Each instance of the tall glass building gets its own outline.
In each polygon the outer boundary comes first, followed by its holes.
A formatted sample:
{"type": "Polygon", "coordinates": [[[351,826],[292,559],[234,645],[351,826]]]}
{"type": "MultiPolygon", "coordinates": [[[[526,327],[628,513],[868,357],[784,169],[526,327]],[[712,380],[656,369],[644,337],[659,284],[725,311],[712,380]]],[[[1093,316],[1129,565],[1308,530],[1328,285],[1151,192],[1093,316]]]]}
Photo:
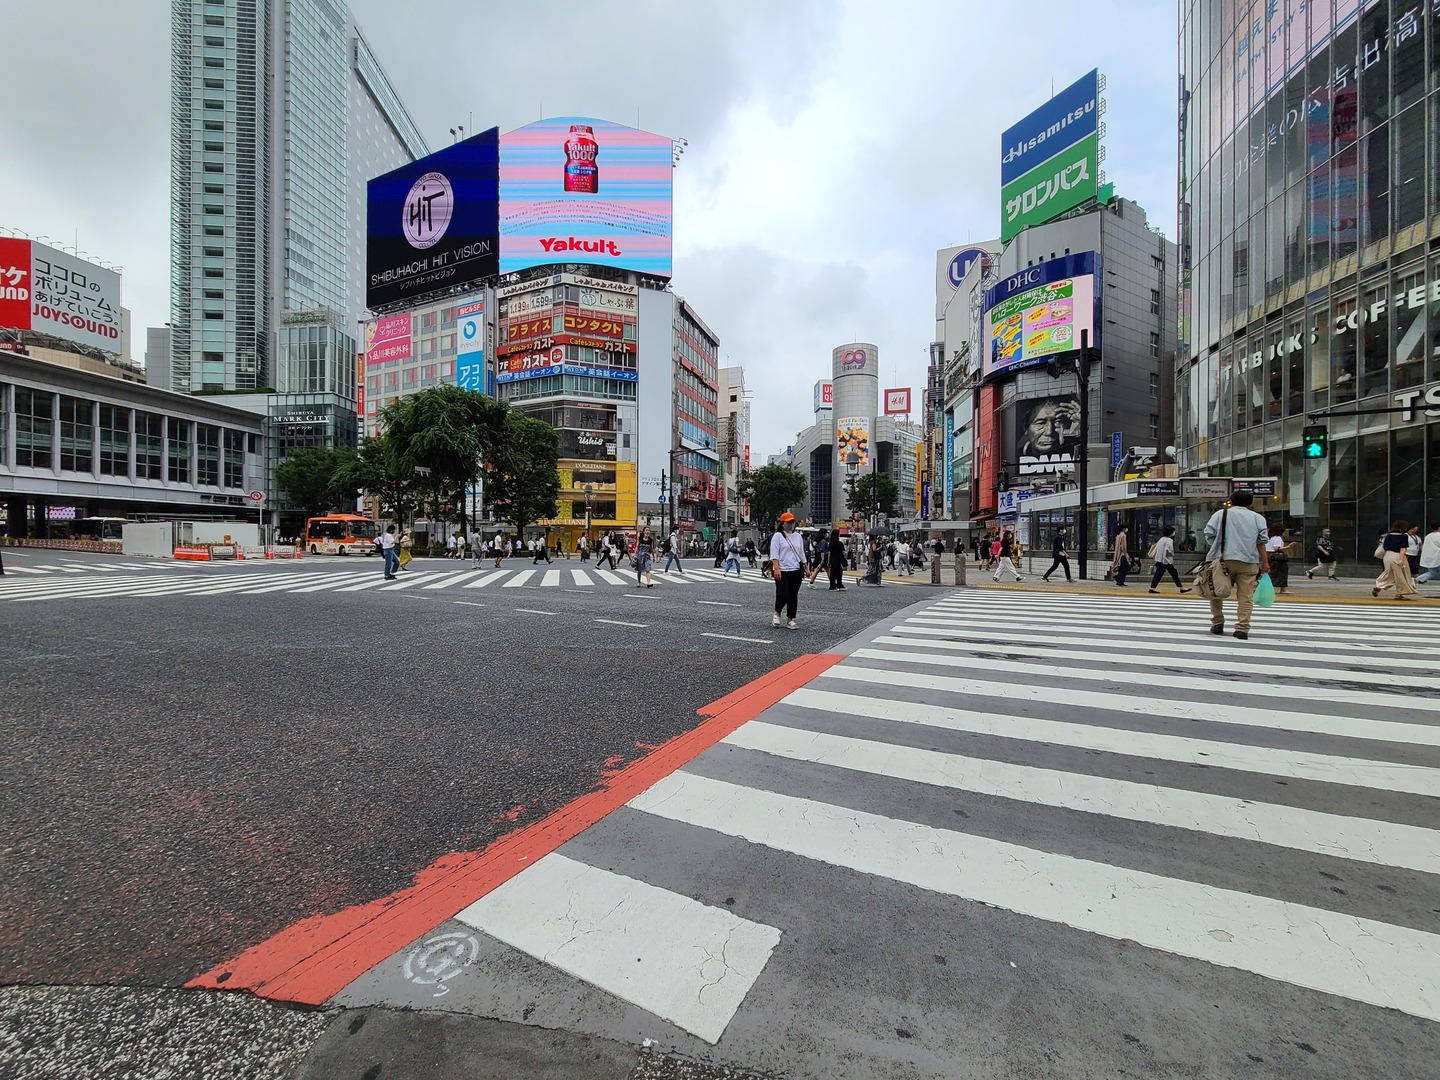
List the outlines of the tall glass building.
{"type": "Polygon", "coordinates": [[[1177,447],[1185,474],[1278,477],[1277,498],[1256,502],[1272,521],[1299,531],[1308,558],[1320,528],[1330,527],[1346,559],[1367,563],[1377,533],[1398,517],[1426,527],[1440,517],[1440,124],[1440,9],[1416,0],[1180,0],[1179,216],[1181,263],[1180,361],[1177,376],[1177,447]],[[1306,426],[1324,426],[1327,455],[1309,459],[1302,454],[1306,426]]]}
{"type": "Polygon", "coordinates": [[[428,149],[344,4],[325,0],[172,0],[172,57],[171,388],[184,392],[248,392],[271,387],[283,393],[312,393],[315,377],[290,387],[286,374],[302,368],[279,359],[303,354],[335,369],[321,381],[354,404],[355,335],[364,304],[365,185],[367,178],[424,155],[428,149]]]}

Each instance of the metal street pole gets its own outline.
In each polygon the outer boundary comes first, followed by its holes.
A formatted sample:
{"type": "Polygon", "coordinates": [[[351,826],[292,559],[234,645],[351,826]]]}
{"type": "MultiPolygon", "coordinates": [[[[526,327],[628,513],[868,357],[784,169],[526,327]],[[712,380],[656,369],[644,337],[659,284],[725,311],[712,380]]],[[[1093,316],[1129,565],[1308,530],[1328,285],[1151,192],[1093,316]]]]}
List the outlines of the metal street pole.
{"type": "Polygon", "coordinates": [[[1077,551],[1079,580],[1087,580],[1087,560],[1089,544],[1088,525],[1089,504],[1088,493],[1089,417],[1088,370],[1089,330],[1082,329],[1080,335],[1080,352],[1076,368],[1080,402],[1080,451],[1077,472],[1079,488],[1079,542],[1077,551]]]}

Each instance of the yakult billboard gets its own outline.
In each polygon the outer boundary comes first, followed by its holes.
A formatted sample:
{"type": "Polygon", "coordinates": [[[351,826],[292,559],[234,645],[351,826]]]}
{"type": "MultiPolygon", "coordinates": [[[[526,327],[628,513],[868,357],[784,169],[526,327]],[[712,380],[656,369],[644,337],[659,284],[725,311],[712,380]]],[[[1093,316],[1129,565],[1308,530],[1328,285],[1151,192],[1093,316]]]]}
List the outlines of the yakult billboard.
{"type": "Polygon", "coordinates": [[[121,326],[121,275],[77,257],[27,239],[0,237],[0,327],[48,334],[112,353],[119,353],[121,326]]]}
{"type": "Polygon", "coordinates": [[[564,117],[538,121],[501,136],[499,153],[500,239],[500,272],[504,274],[539,265],[578,263],[615,266],[666,279],[672,277],[673,185],[672,139],[594,118],[564,117]]]}

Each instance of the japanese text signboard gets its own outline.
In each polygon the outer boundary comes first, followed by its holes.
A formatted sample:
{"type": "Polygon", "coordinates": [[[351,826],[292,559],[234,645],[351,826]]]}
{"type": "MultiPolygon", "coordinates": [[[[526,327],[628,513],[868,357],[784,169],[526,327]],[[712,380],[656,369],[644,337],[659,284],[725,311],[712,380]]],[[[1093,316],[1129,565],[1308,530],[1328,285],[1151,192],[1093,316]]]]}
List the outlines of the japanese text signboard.
{"type": "Polygon", "coordinates": [[[1002,207],[1002,242],[1006,242],[1026,227],[1042,224],[1098,195],[1099,112],[1099,72],[1093,70],[1006,131],[1002,137],[1001,197],[1002,207]]]}
{"type": "Polygon", "coordinates": [[[0,237],[0,327],[48,334],[114,354],[121,350],[121,275],[83,259],[27,239],[0,237]]]}

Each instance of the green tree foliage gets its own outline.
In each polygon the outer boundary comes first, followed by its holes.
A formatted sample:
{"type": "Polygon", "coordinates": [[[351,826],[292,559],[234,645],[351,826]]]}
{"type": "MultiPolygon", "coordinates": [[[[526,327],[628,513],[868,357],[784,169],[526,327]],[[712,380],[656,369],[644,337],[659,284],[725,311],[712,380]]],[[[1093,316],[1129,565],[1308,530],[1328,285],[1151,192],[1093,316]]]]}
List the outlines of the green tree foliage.
{"type": "Polygon", "coordinates": [[[803,475],[788,466],[775,464],[763,466],[742,476],[736,486],[739,497],[750,502],[752,517],[761,524],[774,524],[780,515],[791,507],[803,502],[808,491],[808,481],[803,475]]]}
{"type": "Polygon", "coordinates": [[[306,447],[291,451],[276,468],[276,484],[294,508],[309,516],[323,515],[342,503],[342,499],[334,483],[339,462],[338,451],[321,447],[306,447]]]}
{"type": "Polygon", "coordinates": [[[502,436],[491,451],[485,487],[487,502],[519,530],[540,519],[555,516],[558,510],[556,498],[559,490],[558,457],[558,436],[549,424],[511,411],[505,417],[502,436]]]}
{"type": "Polygon", "coordinates": [[[857,479],[853,485],[853,492],[847,489],[847,504],[850,511],[866,517],[895,516],[898,512],[899,490],[889,475],[883,472],[872,472],[857,479]]]}

